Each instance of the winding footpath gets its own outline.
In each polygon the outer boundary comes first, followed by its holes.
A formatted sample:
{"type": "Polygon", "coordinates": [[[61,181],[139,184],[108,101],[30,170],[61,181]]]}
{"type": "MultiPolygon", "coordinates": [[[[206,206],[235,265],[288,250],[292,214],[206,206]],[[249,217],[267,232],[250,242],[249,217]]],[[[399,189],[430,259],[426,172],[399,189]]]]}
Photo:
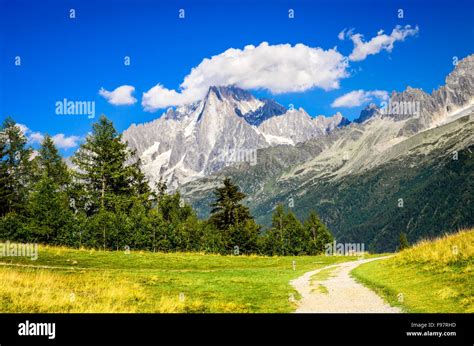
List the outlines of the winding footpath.
{"type": "Polygon", "coordinates": [[[296,313],[398,313],[402,312],[399,308],[393,307],[387,304],[384,300],[371,290],[355,281],[355,279],[350,276],[350,272],[359,265],[388,257],[379,257],[377,258],[365,259],[332,265],[316,270],[308,272],[289,283],[300,293],[301,297],[296,313]],[[311,280],[312,276],[320,272],[331,267],[330,277],[325,280],[311,280]],[[325,287],[324,292],[320,290],[321,285],[325,287]]]}

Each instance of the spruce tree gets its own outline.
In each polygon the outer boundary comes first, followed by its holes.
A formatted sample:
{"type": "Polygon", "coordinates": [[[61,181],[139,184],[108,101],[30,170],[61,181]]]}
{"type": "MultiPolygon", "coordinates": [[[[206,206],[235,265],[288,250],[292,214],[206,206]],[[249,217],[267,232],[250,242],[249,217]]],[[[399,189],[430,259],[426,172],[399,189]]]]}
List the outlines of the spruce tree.
{"type": "Polygon", "coordinates": [[[223,182],[223,186],[217,188],[214,192],[215,196],[215,200],[211,205],[212,208],[209,222],[215,227],[223,233],[223,239],[227,252],[237,246],[244,246],[250,249],[255,246],[246,245],[254,242],[249,239],[254,237],[255,227],[247,223],[250,219],[253,223],[253,219],[248,208],[240,202],[246,197],[245,194],[239,191],[239,187],[232,182],[231,179],[226,177],[223,182]]]}
{"type": "Polygon", "coordinates": [[[259,246],[260,226],[252,219],[246,219],[245,221],[236,225],[231,226],[229,229],[230,247],[234,255],[241,254],[247,254],[256,253],[259,251],[258,244],[259,246]]]}
{"type": "Polygon", "coordinates": [[[31,168],[30,157],[32,152],[31,148],[27,148],[27,139],[19,127],[12,118],[9,117],[3,122],[0,134],[0,217],[13,211],[21,213],[25,207],[31,180],[31,168]]]}
{"type": "Polygon", "coordinates": [[[70,175],[66,164],[60,154],[53,141],[52,137],[46,134],[43,139],[38,154],[39,155],[35,157],[34,161],[37,167],[40,176],[45,175],[57,184],[59,188],[65,188],[70,182],[70,175]]]}
{"type": "Polygon", "coordinates": [[[237,224],[251,218],[249,208],[240,203],[246,197],[245,194],[239,191],[239,187],[232,182],[230,178],[226,177],[223,182],[223,186],[219,187],[214,191],[215,197],[215,201],[211,205],[212,208],[210,218],[210,222],[216,226],[219,230],[225,230],[229,227],[237,224]]]}
{"type": "Polygon", "coordinates": [[[284,239],[283,246],[283,255],[299,255],[305,254],[306,243],[306,239],[304,238],[304,234],[302,226],[300,222],[296,217],[294,213],[290,210],[285,217],[284,239]]]}
{"type": "Polygon", "coordinates": [[[333,238],[331,234],[319,219],[316,213],[312,212],[303,225],[300,222],[292,211],[285,212],[283,204],[278,204],[272,216],[272,226],[263,239],[265,253],[272,255],[293,255],[316,254],[321,253],[324,248],[325,244],[331,242],[333,238]]]}
{"type": "Polygon", "coordinates": [[[72,235],[71,228],[74,224],[72,211],[69,208],[68,199],[66,193],[60,190],[59,185],[50,177],[45,173],[37,184],[36,183],[29,199],[28,210],[29,219],[28,226],[32,238],[40,242],[52,244],[57,244],[67,242],[72,235]]]}
{"type": "Polygon", "coordinates": [[[132,169],[127,163],[131,155],[126,143],[122,141],[122,137],[115,129],[112,122],[102,115],[97,123],[93,124],[92,133],[88,135],[85,141],[76,152],[72,160],[78,169],[75,175],[89,195],[92,206],[95,210],[102,209],[113,210],[114,195],[127,195],[131,194],[132,186],[132,169]]]}
{"type": "Polygon", "coordinates": [[[45,135],[42,141],[38,154],[34,160],[37,171],[36,174],[36,182],[33,186],[28,205],[28,214],[29,218],[28,227],[32,236],[37,241],[48,243],[69,243],[72,236],[72,230],[74,223],[72,210],[69,207],[68,196],[65,189],[70,181],[69,172],[52,139],[49,135],[45,135]]]}
{"type": "Polygon", "coordinates": [[[314,210],[310,214],[304,223],[304,227],[306,235],[308,241],[307,246],[307,254],[315,255],[323,253],[327,244],[332,242],[334,240],[333,236],[328,229],[323,223],[320,219],[318,215],[314,210]]]}
{"type": "Polygon", "coordinates": [[[140,170],[140,161],[133,162],[134,154],[128,147],[127,143],[122,140],[122,135],[117,132],[112,122],[102,115],[97,123],[93,124],[92,132],[76,152],[72,160],[77,167],[75,175],[76,182],[80,189],[74,193],[83,205],[87,204],[88,216],[94,216],[90,223],[91,233],[101,237],[100,244],[104,247],[119,248],[124,241],[129,243],[130,235],[124,233],[128,232],[125,219],[129,214],[134,203],[141,203],[147,207],[151,207],[150,194],[147,181],[140,170]]]}
{"type": "Polygon", "coordinates": [[[269,255],[278,255],[283,254],[283,247],[285,235],[285,212],[283,204],[279,203],[276,207],[272,215],[272,225],[270,229],[266,233],[264,239],[264,251],[269,255]]]}

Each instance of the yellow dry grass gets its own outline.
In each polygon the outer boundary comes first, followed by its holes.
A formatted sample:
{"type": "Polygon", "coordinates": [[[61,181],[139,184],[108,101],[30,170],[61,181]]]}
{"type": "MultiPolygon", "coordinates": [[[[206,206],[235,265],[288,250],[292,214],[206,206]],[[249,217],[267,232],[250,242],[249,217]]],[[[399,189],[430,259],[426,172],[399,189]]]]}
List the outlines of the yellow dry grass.
{"type": "Polygon", "coordinates": [[[396,261],[408,263],[430,263],[438,265],[454,264],[455,263],[471,260],[474,256],[474,229],[468,229],[466,230],[462,230],[454,234],[447,234],[433,240],[423,240],[411,247],[403,251],[398,255],[396,257],[396,261]]]}
{"type": "Polygon", "coordinates": [[[168,313],[193,312],[215,309],[224,312],[234,312],[240,308],[235,304],[229,303],[216,303],[220,306],[206,306],[201,300],[190,300],[185,297],[175,296],[162,296],[158,298],[150,296],[143,287],[134,282],[105,273],[73,271],[69,274],[53,272],[49,270],[7,268],[3,266],[0,270],[0,312],[65,313],[92,313],[96,312],[111,313],[145,312],[168,313]]]}

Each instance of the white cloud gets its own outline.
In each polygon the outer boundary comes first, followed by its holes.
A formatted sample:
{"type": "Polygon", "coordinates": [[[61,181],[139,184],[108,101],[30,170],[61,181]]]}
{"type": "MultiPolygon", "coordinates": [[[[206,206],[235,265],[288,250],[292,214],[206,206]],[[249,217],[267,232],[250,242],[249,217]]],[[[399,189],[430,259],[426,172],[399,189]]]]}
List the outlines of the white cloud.
{"type": "Polygon", "coordinates": [[[20,130],[30,144],[38,143],[39,144],[43,140],[44,136],[39,132],[34,132],[30,130],[27,126],[23,124],[17,123],[16,125],[20,130]]]}
{"type": "Polygon", "coordinates": [[[27,135],[29,143],[39,143],[39,144],[43,141],[44,137],[40,132],[31,132],[27,135]]]}
{"type": "Polygon", "coordinates": [[[99,91],[99,95],[104,97],[110,104],[115,105],[131,105],[137,102],[137,99],[131,96],[135,89],[133,86],[125,85],[117,87],[114,91],[109,91],[102,88],[99,91]]]}
{"type": "MultiPolygon", "coordinates": [[[[80,138],[79,136],[67,136],[62,133],[60,133],[53,136],[52,137],[54,144],[60,149],[67,149],[72,148],[78,146],[80,138]]],[[[41,144],[44,138],[43,134],[39,132],[34,132],[29,129],[26,125],[22,124],[17,124],[17,125],[27,139],[28,143],[33,144],[41,144]]]]}
{"type": "Polygon", "coordinates": [[[378,31],[376,36],[372,38],[368,41],[364,43],[363,35],[358,33],[354,34],[352,30],[347,31],[345,30],[341,31],[338,36],[339,39],[350,38],[354,44],[353,52],[349,56],[349,60],[354,61],[360,61],[365,59],[369,55],[374,55],[384,50],[391,52],[396,41],[404,41],[406,37],[416,35],[419,30],[418,26],[413,28],[409,25],[403,26],[397,25],[392,31],[390,35],[384,34],[383,30],[378,31]]]}
{"type": "Polygon", "coordinates": [[[26,125],[18,123],[16,125],[20,130],[23,134],[23,135],[27,136],[26,135],[29,130],[29,129],[26,125]]]}
{"type": "Polygon", "coordinates": [[[338,39],[340,40],[344,40],[345,34],[345,29],[338,34],[338,39]]]}
{"type": "Polygon", "coordinates": [[[344,40],[346,37],[350,37],[353,33],[354,29],[352,28],[350,29],[345,29],[341,31],[338,35],[338,39],[340,40],[344,40]]]}
{"type": "Polygon", "coordinates": [[[220,86],[233,85],[246,89],[265,89],[275,94],[291,92],[302,92],[314,88],[320,88],[324,90],[338,89],[340,80],[350,75],[346,70],[348,65],[343,55],[338,52],[335,48],[326,50],[318,47],[314,48],[301,44],[293,46],[289,44],[269,45],[266,41],[257,46],[249,45],[241,49],[231,48],[220,54],[205,59],[186,76],[178,91],[168,89],[158,84],[143,94],[142,103],[145,110],[151,111],[172,106],[176,106],[199,100],[205,95],[211,85],[220,86]]]}
{"type": "Polygon", "coordinates": [[[387,91],[379,90],[368,91],[360,90],[356,90],[345,94],[337,98],[330,106],[334,108],[343,107],[350,108],[359,106],[365,103],[372,101],[374,98],[382,100],[388,100],[389,95],[387,91]]]}
{"type": "Polygon", "coordinates": [[[52,137],[53,140],[56,146],[60,149],[67,149],[72,148],[78,146],[80,138],[79,136],[65,136],[64,134],[60,133],[53,136],[52,137]]]}
{"type": "Polygon", "coordinates": [[[142,98],[142,105],[146,111],[154,111],[158,109],[163,108],[170,106],[174,106],[181,105],[186,103],[193,102],[199,99],[204,95],[205,91],[201,95],[201,92],[198,93],[191,90],[185,90],[181,93],[179,93],[174,90],[165,89],[162,85],[158,84],[146,92],[144,92],[142,98]],[[191,94],[196,94],[195,96],[191,94]]]}

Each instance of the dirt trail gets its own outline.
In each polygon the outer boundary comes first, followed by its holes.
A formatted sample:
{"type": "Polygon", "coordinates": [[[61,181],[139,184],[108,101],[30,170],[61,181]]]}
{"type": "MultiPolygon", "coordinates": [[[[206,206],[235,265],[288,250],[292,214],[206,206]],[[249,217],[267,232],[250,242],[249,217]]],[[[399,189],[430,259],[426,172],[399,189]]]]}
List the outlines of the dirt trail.
{"type": "Polygon", "coordinates": [[[312,313],[316,312],[325,313],[398,313],[403,312],[398,308],[389,306],[381,297],[366,287],[356,282],[348,273],[361,264],[388,257],[380,257],[347,262],[333,265],[309,272],[290,282],[290,283],[300,294],[302,298],[299,302],[299,306],[295,312],[300,313],[312,313]],[[330,273],[331,277],[321,281],[317,280],[311,280],[312,276],[328,268],[332,269],[330,273]]]}

